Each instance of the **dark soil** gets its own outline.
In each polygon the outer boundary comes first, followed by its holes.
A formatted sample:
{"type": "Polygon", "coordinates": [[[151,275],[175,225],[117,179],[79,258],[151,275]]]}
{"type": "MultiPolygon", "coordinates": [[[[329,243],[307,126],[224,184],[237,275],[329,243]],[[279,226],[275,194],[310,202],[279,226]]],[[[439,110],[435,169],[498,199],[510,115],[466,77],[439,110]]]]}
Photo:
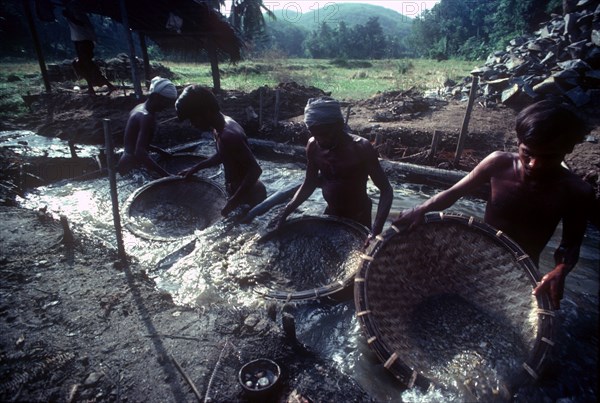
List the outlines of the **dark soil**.
{"type": "MultiPolygon", "coordinates": [[[[243,401],[249,399],[237,381],[237,373],[243,362],[266,355],[284,367],[282,388],[277,395],[279,401],[366,401],[370,399],[354,381],[287,338],[281,327],[281,307],[266,304],[262,312],[213,306],[198,310],[174,305],[169,295],[159,292],[137,262],[120,263],[112,251],[77,232],[72,240],[64,226],[44,213],[15,208],[14,197],[45,181],[23,182],[23,166],[33,163],[5,149],[0,149],[0,200],[0,330],[0,401],[154,401],[243,401]],[[182,371],[193,381],[201,396],[196,398],[182,371]]],[[[372,140],[383,158],[452,168],[457,138],[462,126],[466,107],[465,102],[424,100],[412,93],[387,93],[358,102],[344,103],[344,108],[350,107],[349,126],[357,133],[372,140]],[[441,134],[438,152],[432,160],[425,159],[435,129],[441,134]]],[[[94,96],[59,89],[53,93],[27,97],[31,113],[23,118],[0,122],[0,130],[26,130],[83,144],[104,144],[103,119],[110,119],[110,129],[118,146],[130,110],[138,101],[130,94],[116,93],[94,96]]],[[[219,96],[224,112],[242,123],[251,137],[304,146],[307,136],[301,117],[307,98],[324,94],[319,90],[290,83],[280,85],[280,125],[273,125],[275,89],[262,88],[264,110],[260,110],[260,93],[222,92],[219,96]]],[[[515,150],[514,111],[500,105],[491,108],[476,104],[469,123],[469,133],[458,168],[469,169],[493,150],[515,150]]],[[[594,128],[588,141],[578,145],[566,161],[571,169],[598,189],[600,154],[598,119],[591,108],[587,114],[594,128]]],[[[159,146],[171,147],[199,139],[202,133],[174,119],[174,110],[160,114],[161,123],[155,141],[159,146]]],[[[74,171],[72,177],[91,171],[96,167],[87,165],[74,171]]]]}

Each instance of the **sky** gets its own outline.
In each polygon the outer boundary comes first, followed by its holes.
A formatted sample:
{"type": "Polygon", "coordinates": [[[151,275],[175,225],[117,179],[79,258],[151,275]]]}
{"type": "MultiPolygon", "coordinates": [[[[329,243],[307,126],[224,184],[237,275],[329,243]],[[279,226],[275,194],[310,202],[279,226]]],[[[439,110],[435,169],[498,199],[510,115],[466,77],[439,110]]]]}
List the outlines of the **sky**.
{"type": "MultiPolygon", "coordinates": [[[[431,9],[435,4],[440,2],[440,0],[418,0],[414,1],[402,0],[263,0],[263,4],[272,11],[277,10],[276,13],[277,18],[286,17],[292,19],[299,13],[305,13],[319,9],[324,19],[333,19],[339,3],[362,3],[380,6],[390,9],[412,18],[416,17],[423,11],[427,9],[431,9]]],[[[230,2],[226,0],[226,4],[230,2]]]]}

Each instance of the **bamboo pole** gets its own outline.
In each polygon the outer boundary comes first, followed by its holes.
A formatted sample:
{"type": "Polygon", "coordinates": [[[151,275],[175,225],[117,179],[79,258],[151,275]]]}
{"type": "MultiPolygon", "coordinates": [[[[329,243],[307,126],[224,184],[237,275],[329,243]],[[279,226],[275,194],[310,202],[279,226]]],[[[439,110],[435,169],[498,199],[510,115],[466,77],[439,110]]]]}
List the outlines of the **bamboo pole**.
{"type": "Polygon", "coordinates": [[[119,210],[119,206],[116,182],[116,174],[114,160],[112,134],[110,128],[110,119],[105,118],[103,121],[103,125],[105,137],[105,142],[107,165],[113,214],[113,218],[117,242],[118,254],[119,260],[125,261],[126,257],[122,235],[122,230],[119,210]]]}
{"type": "Polygon", "coordinates": [[[468,131],[468,126],[477,90],[479,78],[478,76],[473,75],[469,98],[467,107],[462,126],[458,141],[454,162],[454,167],[458,168],[460,164],[460,159],[468,131]]]}

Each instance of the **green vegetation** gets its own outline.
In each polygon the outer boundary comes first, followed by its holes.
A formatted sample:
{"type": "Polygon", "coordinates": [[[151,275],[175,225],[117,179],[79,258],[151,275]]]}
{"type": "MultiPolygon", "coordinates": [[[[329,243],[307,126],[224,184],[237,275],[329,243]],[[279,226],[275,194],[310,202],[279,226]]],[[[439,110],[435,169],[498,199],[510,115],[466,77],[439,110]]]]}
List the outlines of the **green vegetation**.
{"type": "Polygon", "coordinates": [[[274,10],[275,20],[267,19],[264,34],[255,38],[254,53],[277,48],[291,57],[335,58],[337,57],[370,59],[393,58],[404,56],[409,53],[406,40],[411,32],[412,20],[384,7],[365,4],[343,3],[325,3],[321,9],[316,9],[317,4],[313,7],[300,10],[289,4],[287,9],[274,10]]]}
{"type": "Polygon", "coordinates": [[[22,97],[31,94],[36,94],[42,92],[44,88],[38,64],[32,62],[30,63],[4,63],[0,64],[0,119],[24,115],[27,111],[27,107],[22,97]]]}
{"type": "MultiPolygon", "coordinates": [[[[381,91],[404,90],[412,89],[423,90],[441,87],[446,79],[459,80],[467,76],[474,66],[473,62],[450,60],[440,62],[425,59],[377,60],[368,62],[354,60],[274,59],[257,59],[236,64],[222,65],[222,89],[249,92],[263,86],[276,87],[279,83],[293,81],[304,86],[313,86],[321,89],[340,99],[355,100],[368,98],[381,91]]],[[[38,63],[1,63],[0,68],[0,118],[22,115],[27,110],[21,95],[42,93],[44,89],[38,63]]],[[[194,84],[213,86],[209,64],[177,63],[165,61],[162,64],[170,69],[175,75],[174,82],[179,86],[194,84]]]]}
{"type": "Polygon", "coordinates": [[[474,59],[486,57],[490,52],[504,48],[510,39],[533,32],[539,28],[539,24],[550,19],[550,13],[554,12],[561,13],[562,2],[558,0],[489,0],[483,1],[461,0],[443,0],[416,19],[413,26],[410,41],[412,50],[419,56],[440,59],[455,57],[474,59]]]}
{"type": "MultiPolygon", "coordinates": [[[[475,66],[474,62],[455,60],[438,61],[427,59],[402,59],[374,60],[369,62],[353,60],[300,59],[258,60],[244,61],[235,65],[221,65],[223,89],[244,91],[248,92],[265,85],[273,87],[282,82],[295,82],[304,86],[313,86],[332,93],[334,97],[342,99],[364,99],[370,97],[379,91],[406,90],[413,88],[421,91],[441,87],[447,79],[460,80],[468,75],[475,66]]],[[[179,85],[194,83],[211,86],[210,67],[205,65],[162,62],[176,74],[174,81],[179,85]]]]}
{"type": "Polygon", "coordinates": [[[558,0],[443,0],[416,18],[412,19],[385,8],[363,4],[329,3],[319,10],[304,10],[302,15],[295,14],[292,6],[285,11],[275,10],[276,21],[266,20],[266,28],[261,40],[254,38],[253,48],[255,52],[267,49],[277,49],[291,57],[374,59],[408,57],[422,57],[438,59],[459,58],[474,60],[484,58],[493,51],[505,48],[506,44],[513,38],[533,32],[538,29],[541,22],[549,20],[551,13],[560,13],[562,2],[558,0]]]}

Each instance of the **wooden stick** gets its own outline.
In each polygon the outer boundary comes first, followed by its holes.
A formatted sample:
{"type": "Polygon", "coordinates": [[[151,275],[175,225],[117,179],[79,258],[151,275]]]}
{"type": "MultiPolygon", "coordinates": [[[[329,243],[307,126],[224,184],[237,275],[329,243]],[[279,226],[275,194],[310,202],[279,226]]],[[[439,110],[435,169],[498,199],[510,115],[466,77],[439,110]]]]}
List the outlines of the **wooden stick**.
{"type": "Polygon", "coordinates": [[[469,98],[467,108],[458,141],[454,162],[454,167],[457,168],[459,167],[460,159],[464,146],[464,144],[468,130],[468,126],[472,110],[475,97],[476,96],[479,78],[478,76],[473,75],[469,98]]]}
{"type": "Polygon", "coordinates": [[[199,392],[193,382],[173,356],[171,356],[171,358],[174,364],[183,377],[192,389],[193,392],[197,398],[199,402],[202,402],[202,398],[199,392]]]}
{"type": "Polygon", "coordinates": [[[438,130],[434,130],[430,151],[428,155],[428,162],[432,164],[435,154],[436,154],[440,136],[441,136],[439,131],[438,130]]]}
{"type": "Polygon", "coordinates": [[[118,254],[119,260],[125,263],[126,257],[122,234],[122,230],[120,218],[116,179],[115,165],[113,159],[113,147],[112,134],[110,128],[110,119],[103,119],[103,123],[105,138],[105,143],[107,162],[107,168],[108,172],[113,213],[113,218],[117,242],[118,254]]]}
{"type": "Polygon", "coordinates": [[[273,123],[276,128],[278,125],[280,101],[280,90],[278,89],[276,89],[275,98],[275,106],[274,119],[273,123]]]}
{"type": "Polygon", "coordinates": [[[161,121],[157,123],[160,125],[160,124],[164,124],[172,121],[178,119],[178,117],[176,116],[169,118],[161,121]]]}
{"type": "Polygon", "coordinates": [[[259,128],[263,127],[262,126],[263,120],[263,87],[260,87],[259,90],[259,128]]]}
{"type": "Polygon", "coordinates": [[[345,124],[348,124],[350,114],[351,110],[351,105],[348,105],[345,118],[345,124]]]}

